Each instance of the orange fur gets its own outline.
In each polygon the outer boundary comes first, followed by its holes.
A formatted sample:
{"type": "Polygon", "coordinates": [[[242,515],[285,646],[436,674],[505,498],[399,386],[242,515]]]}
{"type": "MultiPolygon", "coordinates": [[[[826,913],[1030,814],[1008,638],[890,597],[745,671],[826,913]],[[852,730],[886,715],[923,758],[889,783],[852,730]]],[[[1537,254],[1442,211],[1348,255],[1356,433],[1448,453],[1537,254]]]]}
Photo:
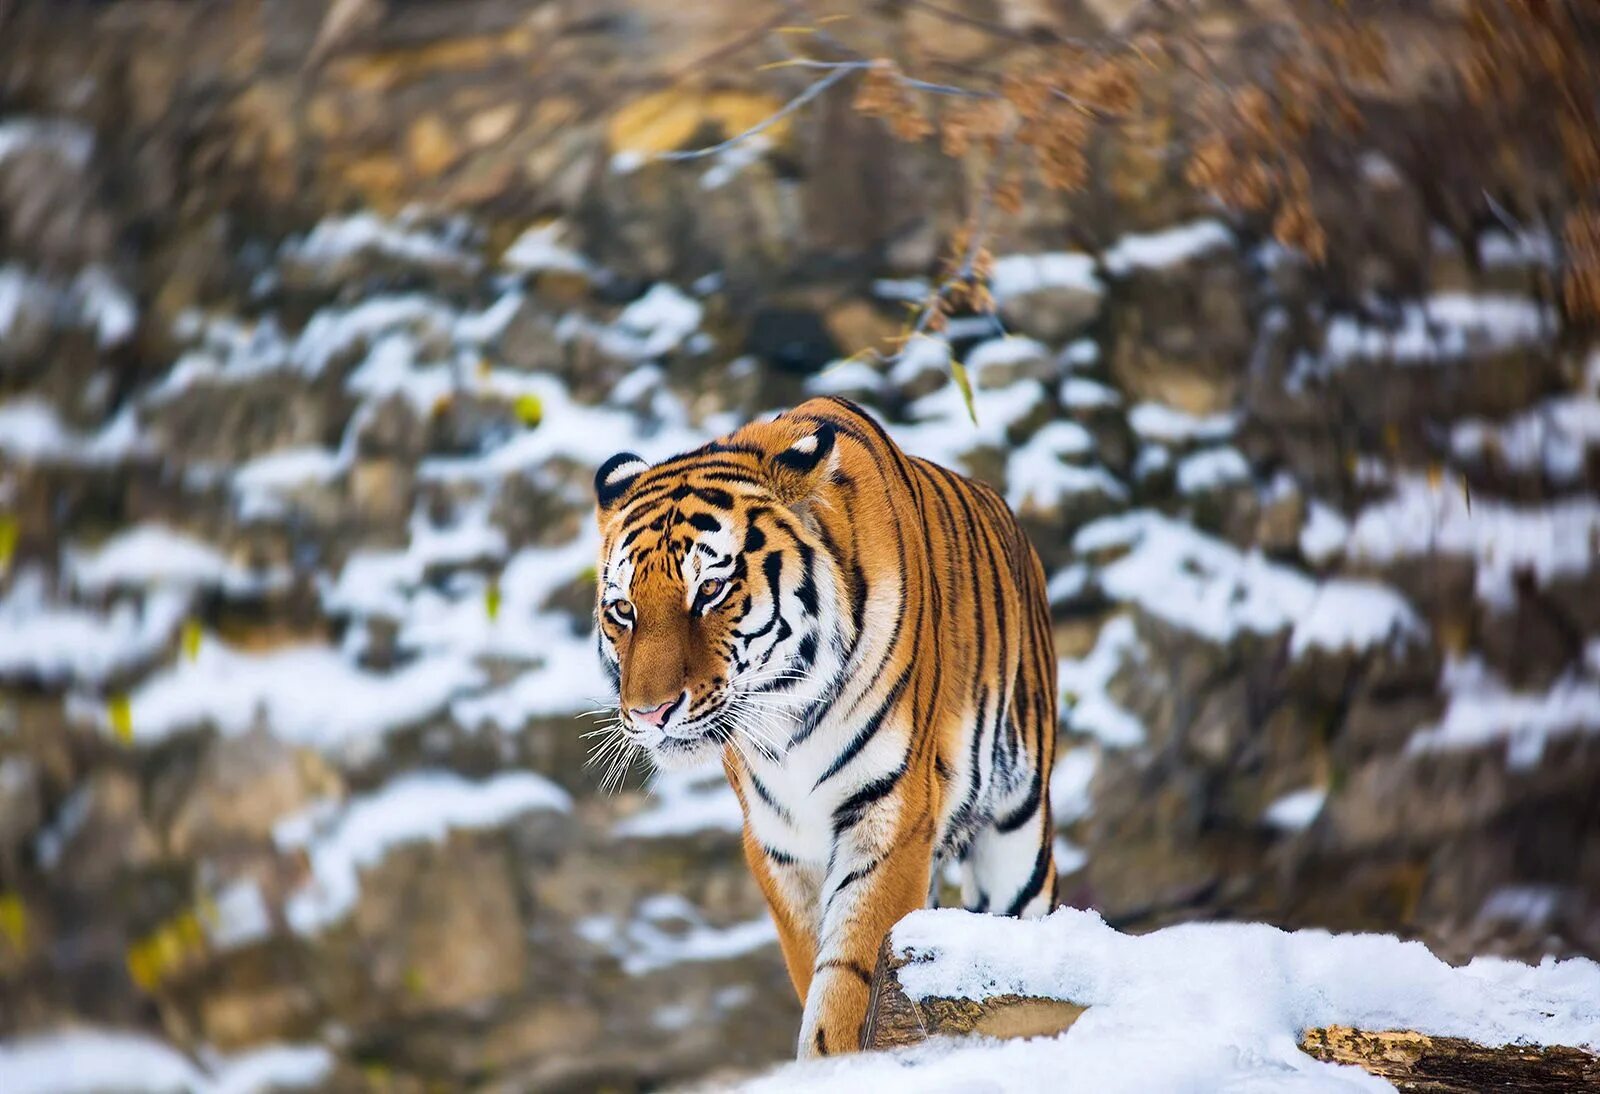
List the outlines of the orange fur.
{"type": "Polygon", "coordinates": [[[976,909],[1035,914],[1049,906],[1054,877],[1048,784],[1055,739],[1055,664],[1043,569],[1002,499],[989,488],[902,452],[864,410],[840,399],[818,399],[653,468],[620,456],[601,470],[600,652],[615,675],[629,738],[667,765],[718,754],[745,811],[745,856],[772,909],[788,970],[806,1010],[798,1048],[803,1056],[850,1050],[858,1045],[872,971],[883,936],[901,916],[925,904],[939,860],[964,863],[963,901],[976,909]],[[659,729],[640,714],[675,703],[659,729]]]}

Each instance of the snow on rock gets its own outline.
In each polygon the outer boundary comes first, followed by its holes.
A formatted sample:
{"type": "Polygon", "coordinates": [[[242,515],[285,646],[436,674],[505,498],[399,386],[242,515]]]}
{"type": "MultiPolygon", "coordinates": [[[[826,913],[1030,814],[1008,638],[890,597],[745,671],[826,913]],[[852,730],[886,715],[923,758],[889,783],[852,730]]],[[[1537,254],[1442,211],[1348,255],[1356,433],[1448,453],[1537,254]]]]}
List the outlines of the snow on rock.
{"type": "Polygon", "coordinates": [[[479,782],[445,771],[419,771],[400,776],[373,793],[352,800],[342,809],[329,809],[327,802],[279,821],[273,835],[281,850],[304,849],[309,859],[311,877],[305,888],[292,894],[285,909],[289,924],[298,932],[312,934],[338,921],[354,907],[359,894],[359,872],[378,863],[390,850],[408,843],[442,841],[451,830],[497,828],[521,814],[536,810],[567,812],[571,804],[568,794],[544,777],[527,771],[504,772],[479,782]]]}
{"type": "Polygon", "coordinates": [[[333,614],[402,616],[405,611],[408,594],[420,584],[430,567],[497,559],[507,550],[504,533],[491,522],[487,502],[467,507],[453,524],[437,527],[420,508],[411,518],[407,547],[400,551],[357,551],[347,559],[337,579],[323,588],[324,606],[333,614]]]}
{"type": "Polygon", "coordinates": [[[1291,387],[1310,377],[1324,376],[1355,361],[1382,361],[1408,365],[1428,365],[1490,355],[1524,347],[1544,345],[1553,340],[1558,324],[1555,309],[1527,298],[1507,295],[1449,292],[1402,305],[1390,323],[1382,325],[1347,316],[1336,317],[1327,324],[1321,356],[1301,355],[1290,376],[1291,387]]]}
{"type": "Polygon", "coordinates": [[[259,1094],[268,1090],[316,1086],[324,1082],[333,1068],[332,1053],[318,1045],[265,1045],[230,1056],[202,1050],[199,1064],[176,1048],[154,1038],[138,1034],[90,1028],[77,1028],[23,1037],[0,1044],[0,1089],[10,1094],[96,1094],[113,1090],[152,1094],[259,1094]]]}
{"type": "Polygon", "coordinates": [[[208,641],[190,659],[147,678],[130,696],[131,729],[137,741],[157,741],[180,731],[209,725],[230,736],[245,733],[260,719],[282,741],[314,747],[360,751],[375,746],[383,733],[432,718],[451,698],[482,685],[484,674],[466,658],[455,654],[416,660],[386,675],[354,667],[334,649],[320,646],[292,647],[254,656],[237,651],[220,642],[208,641]]]}
{"type": "Polygon", "coordinates": [[[1088,816],[1092,807],[1091,784],[1099,763],[1098,753],[1093,747],[1079,746],[1059,752],[1052,768],[1050,783],[1050,801],[1052,813],[1058,825],[1071,824],[1088,816]]]}
{"type": "Polygon", "coordinates": [[[526,229],[502,255],[502,264],[513,270],[526,273],[556,272],[589,275],[594,271],[591,263],[580,253],[563,243],[562,239],[566,232],[566,225],[559,220],[526,229]]]}
{"type": "Polygon", "coordinates": [[[1313,499],[1308,504],[1305,522],[1300,532],[1298,541],[1301,552],[1310,563],[1319,566],[1325,565],[1343,551],[1350,534],[1350,524],[1337,510],[1323,502],[1313,499]]]}
{"type": "Polygon", "coordinates": [[[213,546],[160,524],[142,524],[125,529],[94,549],[67,548],[64,553],[65,567],[75,587],[84,593],[99,594],[118,589],[158,586],[189,589],[218,589],[234,595],[255,595],[286,586],[292,577],[285,568],[253,569],[235,564],[213,546]]]}
{"type": "Polygon", "coordinates": [[[1327,788],[1307,787],[1284,795],[1270,803],[1262,814],[1262,820],[1268,827],[1287,832],[1302,831],[1310,826],[1321,812],[1327,797],[1327,788]]]}
{"type": "Polygon", "coordinates": [[[51,602],[42,573],[29,568],[15,578],[9,591],[0,600],[0,631],[6,638],[0,645],[0,679],[32,679],[51,684],[97,685],[127,669],[156,659],[174,638],[192,600],[186,591],[175,589],[160,590],[145,598],[140,606],[124,598],[104,612],[51,602]]]}
{"type": "Polygon", "coordinates": [[[1138,511],[1097,521],[1078,530],[1073,549],[1080,554],[1125,546],[1127,553],[1099,569],[1099,586],[1112,598],[1136,604],[1147,614],[1217,643],[1226,643],[1242,630],[1265,634],[1281,630],[1308,613],[1316,597],[1316,583],[1304,574],[1266,560],[1258,550],[1244,553],[1222,541],[1206,536],[1187,524],[1149,511],[1138,511]]]}
{"type": "Polygon", "coordinates": [[[876,393],[884,387],[885,377],[873,366],[861,360],[845,359],[831,364],[815,375],[808,377],[805,382],[805,388],[808,394],[821,395],[848,394],[858,392],[876,393]]]}
{"type": "Polygon", "coordinates": [[[1059,396],[1063,405],[1069,408],[1082,409],[1120,406],[1122,396],[1115,389],[1096,382],[1078,377],[1070,377],[1061,383],[1059,396]]]}
{"type": "Polygon", "coordinates": [[[962,455],[980,447],[1008,448],[1006,430],[1027,416],[1046,396],[1046,390],[1037,380],[1021,379],[1009,385],[993,389],[977,389],[973,393],[977,424],[973,424],[961,393],[955,384],[947,384],[910,405],[911,424],[885,424],[891,437],[911,454],[954,468],[966,466],[962,455]]]}
{"type": "Polygon", "coordinates": [[[1109,748],[1132,748],[1144,743],[1148,734],[1141,721],[1108,696],[1106,688],[1128,660],[1138,663],[1146,656],[1146,651],[1138,636],[1132,618],[1117,615],[1102,626],[1093,650],[1083,659],[1061,658],[1058,664],[1058,683],[1067,701],[1065,724],[1070,730],[1091,736],[1109,748]]]}
{"type": "Polygon", "coordinates": [[[660,357],[677,348],[700,327],[704,310],[703,305],[669,284],[657,283],[642,296],[625,307],[612,326],[606,329],[601,339],[602,348],[620,357],[642,360],[660,357]]]}
{"type": "Polygon", "coordinates": [[[1237,449],[1228,446],[1197,452],[1179,461],[1176,474],[1179,491],[1186,495],[1198,494],[1250,480],[1251,474],[1250,465],[1237,449]]]}
{"type": "Polygon", "coordinates": [[[1557,680],[1547,691],[1527,693],[1513,691],[1477,657],[1448,660],[1443,671],[1441,685],[1449,700],[1439,721],[1416,732],[1408,743],[1408,750],[1414,753],[1479,748],[1504,741],[1508,765],[1518,770],[1537,766],[1550,739],[1564,735],[1600,733],[1600,677],[1570,674],[1557,680]]]}
{"type": "Polygon", "coordinates": [[[1095,272],[1095,262],[1091,255],[1073,252],[1009,255],[995,259],[990,274],[990,290],[995,300],[1002,304],[1011,299],[1042,290],[1064,288],[1092,295],[1102,295],[1105,287],[1095,272]]]}
{"type": "Polygon", "coordinates": [[[58,155],[74,167],[81,169],[87,166],[94,151],[95,137],[92,129],[77,123],[56,118],[24,117],[10,117],[0,122],[0,164],[14,156],[33,149],[45,148],[58,155]]]}
{"type": "Polygon", "coordinates": [[[1489,604],[1502,608],[1513,603],[1515,574],[1526,571],[1542,586],[1559,579],[1585,575],[1595,567],[1600,536],[1600,503],[1591,498],[1572,498],[1535,506],[1521,506],[1480,497],[1469,497],[1457,482],[1431,483],[1422,476],[1404,475],[1395,480],[1392,496],[1367,508],[1358,516],[1350,535],[1346,556],[1381,565],[1438,554],[1468,556],[1476,562],[1476,594],[1489,604]]]}
{"type": "Polygon", "coordinates": [[[1031,338],[1015,335],[1010,335],[986,340],[972,347],[967,353],[964,364],[977,377],[986,368],[1019,363],[1034,360],[1050,360],[1050,351],[1041,343],[1031,338]]]}
{"type": "Polygon", "coordinates": [[[1223,223],[1213,219],[1205,219],[1151,234],[1129,234],[1104,253],[1103,262],[1106,271],[1117,277],[1124,277],[1136,271],[1168,268],[1191,260],[1209,252],[1234,246],[1234,235],[1223,223]]]}
{"type": "Polygon", "coordinates": [[[1146,402],[1134,406],[1129,413],[1129,424],[1142,439],[1163,444],[1176,444],[1222,440],[1232,435],[1237,427],[1240,416],[1230,413],[1199,416],[1190,414],[1159,403],[1146,402]]]}
{"type": "Polygon", "coordinates": [[[455,269],[470,272],[478,268],[479,260],[462,249],[460,239],[417,222],[416,218],[405,214],[391,221],[367,210],[345,216],[326,217],[305,236],[287,241],[280,250],[287,260],[309,267],[335,267],[364,255],[376,255],[430,268],[455,269]]]}
{"type": "Polygon", "coordinates": [[[1097,521],[1079,530],[1072,546],[1079,555],[1123,548],[1127,552],[1100,567],[1097,579],[1102,590],[1112,598],[1139,606],[1148,615],[1222,645],[1242,632],[1269,635],[1292,627],[1291,652],[1296,657],[1314,649],[1360,651],[1420,634],[1421,623],[1401,596],[1384,587],[1366,582],[1335,580],[1320,584],[1302,572],[1267,560],[1257,549],[1245,553],[1182,522],[1154,512],[1141,510],[1097,521]]]}
{"type": "Polygon", "coordinates": [[[1583,476],[1589,451],[1600,445],[1600,395],[1592,394],[1550,399],[1499,424],[1477,419],[1458,421],[1451,430],[1451,447],[1456,456],[1463,461],[1482,461],[1490,457],[1516,472],[1542,473],[1555,483],[1572,483],[1583,476]]]}
{"type": "Polygon", "coordinates": [[[590,917],[576,923],[577,933],[587,941],[610,951],[620,960],[623,971],[630,976],[641,976],[687,962],[719,961],[739,957],[776,943],[778,934],[771,918],[767,914],[722,928],[707,925],[698,909],[683,897],[672,894],[660,894],[643,900],[634,919],[622,924],[607,916],[590,917]]]}
{"type": "Polygon", "coordinates": [[[1099,493],[1118,501],[1126,501],[1127,491],[1118,480],[1102,467],[1077,465],[1064,461],[1091,453],[1094,449],[1093,437],[1084,427],[1072,421],[1059,420],[1046,423],[1027,442],[1011,451],[1007,463],[1007,502],[1017,513],[1053,509],[1065,499],[1082,493],[1099,493]]]}
{"type": "Polygon", "coordinates": [[[1049,1075],[1061,1091],[1138,1092],[1158,1090],[1344,1092],[1392,1090],[1387,1082],[1357,1070],[1313,1060],[1296,1047],[1301,1030],[1338,1025],[1370,1030],[1408,1029],[1487,1044],[1532,1043],[1594,1048],[1600,1044],[1600,965],[1582,958],[1530,965],[1483,957],[1452,968],[1417,942],[1379,935],[1333,935],[1317,930],[1287,932],[1262,924],[1187,924],[1132,937],[1113,930],[1095,912],[1064,908],[1041,920],[1016,920],[949,910],[917,911],[892,930],[893,947],[918,957],[898,971],[901,984],[913,999],[940,997],[982,999],[1006,993],[1063,999],[1089,1008],[1063,1035],[1023,1040],[936,1040],[894,1052],[857,1055],[789,1066],[744,1087],[751,1091],[1032,1091],[1049,1075]]]}
{"type": "Polygon", "coordinates": [[[64,424],[53,407],[40,399],[25,397],[0,403],[0,452],[22,463],[56,463],[85,466],[113,465],[148,449],[148,444],[139,434],[133,411],[129,408],[112,419],[97,432],[90,434],[77,432],[64,424]]]}
{"type": "Polygon", "coordinates": [[[1370,581],[1335,579],[1320,585],[1306,611],[1295,619],[1290,644],[1291,655],[1297,658],[1313,650],[1333,652],[1366,650],[1385,646],[1394,647],[1426,634],[1425,625],[1402,596],[1388,587],[1370,581]]]}

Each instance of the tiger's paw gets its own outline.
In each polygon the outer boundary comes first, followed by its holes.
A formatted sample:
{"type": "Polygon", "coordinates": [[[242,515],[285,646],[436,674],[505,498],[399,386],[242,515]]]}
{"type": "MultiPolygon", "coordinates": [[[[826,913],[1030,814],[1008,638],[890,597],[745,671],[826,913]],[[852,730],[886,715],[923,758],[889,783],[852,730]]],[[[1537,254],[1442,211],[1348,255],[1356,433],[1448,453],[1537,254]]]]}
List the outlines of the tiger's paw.
{"type": "Polygon", "coordinates": [[[870,997],[870,972],[854,962],[824,962],[817,967],[807,997],[797,1048],[797,1058],[807,1059],[858,1051],[870,997]]]}

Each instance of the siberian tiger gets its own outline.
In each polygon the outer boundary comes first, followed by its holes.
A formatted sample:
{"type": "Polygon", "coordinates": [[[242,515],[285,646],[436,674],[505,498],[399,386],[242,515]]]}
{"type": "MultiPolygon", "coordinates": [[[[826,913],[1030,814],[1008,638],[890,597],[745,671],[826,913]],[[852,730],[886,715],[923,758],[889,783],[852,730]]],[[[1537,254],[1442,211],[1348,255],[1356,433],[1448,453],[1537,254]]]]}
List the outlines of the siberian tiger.
{"type": "Polygon", "coordinates": [[[663,769],[719,759],[743,809],[743,854],[769,903],[790,977],[803,1005],[798,1055],[827,1055],[859,1046],[875,960],[886,931],[905,914],[928,903],[942,862],[962,864],[962,902],[970,909],[1031,917],[1049,910],[1054,886],[1049,779],[1056,729],[1055,662],[1043,567],[1001,497],[988,487],[902,451],[870,415],[845,399],[819,399],[653,466],[628,452],[609,459],[595,476],[602,545],[597,580],[598,651],[618,693],[620,746],[641,748],[663,769]]]}

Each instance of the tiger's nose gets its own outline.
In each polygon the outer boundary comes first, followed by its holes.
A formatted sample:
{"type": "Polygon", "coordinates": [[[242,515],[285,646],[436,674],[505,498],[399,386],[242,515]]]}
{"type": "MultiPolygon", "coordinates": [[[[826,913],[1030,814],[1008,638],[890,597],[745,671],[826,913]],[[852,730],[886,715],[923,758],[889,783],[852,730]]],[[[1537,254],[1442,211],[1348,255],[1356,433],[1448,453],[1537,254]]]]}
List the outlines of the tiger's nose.
{"type": "Polygon", "coordinates": [[[641,708],[632,708],[631,713],[635,719],[659,728],[682,700],[682,695],[649,709],[641,708]]]}

